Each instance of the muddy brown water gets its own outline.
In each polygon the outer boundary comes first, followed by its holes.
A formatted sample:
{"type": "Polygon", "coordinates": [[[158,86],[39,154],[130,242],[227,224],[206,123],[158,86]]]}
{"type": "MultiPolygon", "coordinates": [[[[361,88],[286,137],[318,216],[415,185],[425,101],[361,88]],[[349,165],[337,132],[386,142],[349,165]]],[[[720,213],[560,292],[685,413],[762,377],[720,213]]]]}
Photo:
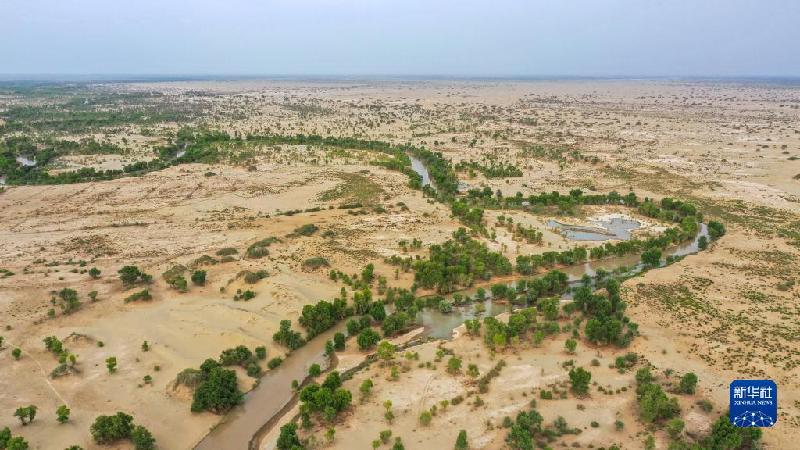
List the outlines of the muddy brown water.
{"type": "Polygon", "coordinates": [[[291,387],[292,380],[297,380],[300,384],[307,377],[309,367],[316,362],[323,368],[327,366],[328,358],[324,356],[326,342],[333,339],[334,334],[346,330],[345,322],[343,321],[331,329],[310,340],[306,345],[292,352],[278,368],[266,372],[256,387],[245,395],[244,403],[230,411],[221,423],[214,428],[195,446],[195,450],[247,450],[252,438],[261,428],[266,423],[290,402],[294,393],[291,387]]]}

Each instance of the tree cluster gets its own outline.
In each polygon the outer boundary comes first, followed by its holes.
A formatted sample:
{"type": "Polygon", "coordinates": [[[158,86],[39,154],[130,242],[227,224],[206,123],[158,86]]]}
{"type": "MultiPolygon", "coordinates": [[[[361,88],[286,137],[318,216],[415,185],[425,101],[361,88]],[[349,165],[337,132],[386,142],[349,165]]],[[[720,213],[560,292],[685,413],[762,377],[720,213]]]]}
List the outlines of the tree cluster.
{"type": "Polygon", "coordinates": [[[441,245],[430,246],[428,259],[419,261],[414,265],[415,273],[415,281],[418,286],[425,288],[434,288],[441,293],[451,292],[459,288],[471,286],[475,280],[487,280],[494,276],[501,276],[510,274],[513,268],[508,259],[500,253],[491,251],[482,243],[469,237],[463,227],[453,234],[453,238],[441,245]]]}
{"type": "Polygon", "coordinates": [[[0,449],[7,450],[28,450],[29,446],[28,442],[21,436],[14,437],[11,432],[10,428],[5,427],[2,429],[0,429],[0,449]]]}
{"type": "Polygon", "coordinates": [[[638,331],[638,325],[632,322],[624,314],[626,307],[625,302],[620,298],[619,284],[617,280],[611,279],[604,284],[607,295],[595,294],[590,286],[582,286],[576,289],[573,299],[574,308],[583,314],[587,320],[584,330],[587,339],[596,344],[614,344],[618,346],[627,346],[638,331]]]}
{"type": "Polygon", "coordinates": [[[291,329],[291,320],[280,320],[279,330],[273,335],[273,340],[278,343],[283,345],[292,350],[298,349],[304,345],[305,341],[300,333],[291,329]]]}
{"type": "Polygon", "coordinates": [[[200,377],[199,384],[194,393],[191,408],[192,412],[209,411],[219,414],[225,413],[230,409],[243,401],[243,396],[238,387],[236,372],[232,370],[225,369],[216,361],[212,359],[207,359],[200,367],[200,377]]]}
{"type": "Polygon", "coordinates": [[[135,425],[133,417],[122,412],[118,412],[112,416],[101,415],[97,417],[91,426],[90,431],[93,438],[97,444],[106,445],[113,444],[121,440],[129,439],[133,443],[136,450],[151,450],[155,449],[155,440],[150,432],[144,427],[140,425],[135,425]]]}
{"type": "Polygon", "coordinates": [[[152,276],[141,271],[138,267],[134,266],[125,266],[118,271],[119,277],[125,287],[130,287],[138,283],[144,283],[146,284],[152,282],[152,276]]]}
{"type": "Polygon", "coordinates": [[[334,371],[329,374],[321,385],[313,383],[305,387],[300,393],[301,407],[301,413],[304,421],[309,420],[310,416],[314,414],[322,414],[328,422],[333,421],[337,414],[349,407],[352,401],[352,396],[351,392],[341,387],[342,381],[338,372],[334,371]]]}

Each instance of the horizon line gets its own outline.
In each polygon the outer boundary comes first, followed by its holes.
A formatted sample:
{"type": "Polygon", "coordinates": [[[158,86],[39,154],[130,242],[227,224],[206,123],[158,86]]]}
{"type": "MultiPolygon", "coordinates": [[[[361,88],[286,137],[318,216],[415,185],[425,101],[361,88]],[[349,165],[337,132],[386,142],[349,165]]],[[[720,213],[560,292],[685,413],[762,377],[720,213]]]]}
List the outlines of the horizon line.
{"type": "Polygon", "coordinates": [[[207,80],[222,81],[257,80],[306,80],[310,81],[323,80],[408,80],[412,81],[461,80],[529,81],[586,80],[611,81],[615,80],[692,81],[800,81],[800,75],[743,74],[739,75],[671,75],[645,74],[589,75],[555,74],[548,75],[522,74],[417,74],[363,73],[341,74],[310,73],[302,74],[212,73],[10,73],[0,73],[0,83],[17,82],[130,82],[157,81],[203,81],[207,80]]]}

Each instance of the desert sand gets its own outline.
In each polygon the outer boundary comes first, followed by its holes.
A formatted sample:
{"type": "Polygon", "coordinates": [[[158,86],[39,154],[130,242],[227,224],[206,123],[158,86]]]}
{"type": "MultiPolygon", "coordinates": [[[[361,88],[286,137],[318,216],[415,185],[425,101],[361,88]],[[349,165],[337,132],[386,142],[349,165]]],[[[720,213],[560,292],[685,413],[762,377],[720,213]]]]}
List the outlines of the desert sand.
{"type": "MultiPolygon", "coordinates": [[[[582,188],[585,192],[634,191],[641,197],[673,197],[693,201],[709,216],[723,221],[729,232],[706,251],[624,282],[622,292],[641,334],[628,349],[593,348],[580,342],[575,356],[564,353],[564,335],[490,355],[479,338],[465,336],[415,345],[420,361],[407,361],[398,380],[387,381],[387,368],[374,363],[345,383],[357,401],[336,423],[335,449],[367,448],[387,428],[410,448],[451,448],[460,429],[468,430],[470,448],[504,448],[503,417],[513,417],[534,399],[547,424],[561,416],[584,432],[559,439],[557,446],[642,448],[648,429],[636,419],[634,370],[623,373],[607,366],[630,350],[662,372],[698,374],[698,394],[680,397],[688,432],[702,435],[727,406],[727,384],[735,378],[771,378],[781,389],[779,424],[764,431],[764,448],[789,449],[800,436],[800,331],[798,317],[800,251],[800,87],[734,82],[632,81],[304,81],[249,80],[95,84],[84,95],[159,93],[176,105],[192,105],[193,118],[186,122],[137,123],[60,136],[74,140],[90,136],[124,145],[125,155],[71,155],[53,163],[53,173],[82,167],[111,168],[153,158],[153,149],[181,126],[205,126],[233,133],[312,133],[428,146],[456,162],[492,158],[519,166],[523,177],[493,178],[461,172],[458,178],[473,187],[488,187],[507,196],[582,188]],[[501,359],[507,363],[477,406],[468,376],[447,374],[444,362],[420,368],[419,362],[433,361],[438,347],[453,350],[484,373],[501,359]],[[620,394],[604,395],[594,385],[588,399],[540,400],[538,390],[567,382],[563,361],[589,368],[597,358],[593,381],[620,394]],[[461,394],[465,403],[440,410],[428,428],[418,424],[419,412],[461,394]],[[368,377],[376,383],[371,400],[358,402],[358,384],[368,377]],[[532,154],[524,150],[535,144],[566,149],[558,154],[532,154]],[[382,401],[391,399],[397,419],[387,425],[382,401]],[[709,414],[695,405],[700,399],[714,404],[709,414]]],[[[0,279],[0,336],[0,424],[25,437],[35,449],[106,448],[93,442],[88,429],[96,416],[125,410],[148,428],[162,449],[191,449],[222,417],[190,412],[191,392],[175,387],[176,374],[236,345],[267,346],[268,359],[287,352],[271,340],[281,319],[296,321],[304,305],[335,297],[341,288],[324,269],[305,270],[302,262],[324,256],[337,271],[357,274],[368,262],[395,287],[411,287],[414,275],[385,263],[392,255],[427,255],[426,247],[447,240],[460,225],[447,207],[410,188],[404,175],[369,163],[379,157],[356,149],[346,154],[329,149],[281,145],[252,148],[247,156],[215,164],[182,164],[136,177],[63,185],[5,186],[0,195],[0,268],[14,273],[0,279]],[[166,285],[160,274],[176,264],[191,266],[197,259],[229,246],[239,251],[230,261],[206,266],[209,282],[180,293],[166,285]],[[154,276],[151,301],[130,303],[115,273],[124,265],[136,265],[154,276]],[[59,362],[41,343],[46,336],[57,336],[77,357],[76,372],[56,379],[49,375],[59,362]],[[48,317],[52,296],[64,287],[77,290],[83,303],[80,311],[48,317]],[[281,238],[263,259],[244,258],[248,245],[271,236],[281,238]],[[40,412],[35,422],[23,427],[12,414],[18,406],[36,404],[40,412]],[[322,231],[310,237],[288,236],[298,227],[313,222],[322,231]],[[239,273],[265,269],[270,275],[250,286],[239,273]],[[348,200],[364,203],[366,214],[356,215],[337,207],[348,200]],[[55,422],[54,410],[65,403],[72,411],[68,424],[55,422]],[[234,302],[232,297],[238,288],[256,291],[254,300],[234,302]],[[399,240],[421,239],[422,249],[403,252],[399,240]],[[110,355],[118,359],[118,371],[109,375],[104,363],[110,355]],[[82,272],[91,266],[103,271],[97,280],[82,272]],[[23,353],[17,362],[10,353],[17,346],[23,353]],[[294,209],[315,211],[282,215],[294,209]],[[86,296],[97,290],[97,302],[86,296]]],[[[485,244],[509,257],[571,248],[577,245],[544,226],[550,217],[580,223],[611,214],[629,214],[646,224],[638,233],[658,233],[660,224],[620,207],[585,207],[572,216],[486,211],[486,222],[497,236],[485,244]],[[494,223],[500,214],[543,231],[542,244],[523,243],[494,223]]],[[[0,95],[0,112],[25,100],[24,95],[0,95]]],[[[361,358],[351,339],[341,367],[361,358]]],[[[256,381],[237,368],[240,389],[249,390],[256,381]]],[[[272,449],[278,427],[293,415],[288,412],[261,446],[272,449]]],[[[668,437],[663,430],[654,432],[657,448],[666,448],[668,437]]],[[[324,426],[303,433],[324,442],[324,426]]]]}

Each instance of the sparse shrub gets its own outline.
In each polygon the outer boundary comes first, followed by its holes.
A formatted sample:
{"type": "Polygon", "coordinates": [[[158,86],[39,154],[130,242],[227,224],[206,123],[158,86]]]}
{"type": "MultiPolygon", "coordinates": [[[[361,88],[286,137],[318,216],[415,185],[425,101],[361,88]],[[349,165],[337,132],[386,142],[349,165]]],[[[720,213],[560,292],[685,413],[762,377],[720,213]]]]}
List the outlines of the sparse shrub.
{"type": "Polygon", "coordinates": [[[295,229],[292,234],[294,236],[310,236],[320,229],[314,224],[305,224],[295,229]]]}
{"type": "Polygon", "coordinates": [[[425,411],[420,414],[419,419],[420,424],[424,426],[428,426],[431,422],[432,420],[432,416],[430,412],[429,411],[425,411]]]}
{"type": "Polygon", "coordinates": [[[679,392],[686,394],[694,394],[696,390],[696,387],[698,380],[697,376],[693,373],[689,372],[682,377],[680,381],[679,388],[679,392]]]}
{"type": "Polygon", "coordinates": [[[148,289],[143,290],[135,293],[125,298],[125,303],[133,302],[138,301],[148,301],[153,299],[148,289]]]}
{"type": "Polygon", "coordinates": [[[685,425],[683,421],[679,418],[675,418],[668,421],[666,425],[666,429],[668,433],[672,439],[676,439],[680,436],[683,431],[685,425]]]}
{"type": "Polygon", "coordinates": [[[230,256],[234,255],[238,253],[238,249],[230,247],[219,249],[216,253],[217,256],[230,256]]]}
{"type": "Polygon", "coordinates": [[[196,285],[201,286],[205,285],[206,281],[206,271],[204,270],[196,270],[192,273],[191,277],[191,281],[196,285]]]}
{"type": "Polygon", "coordinates": [[[330,265],[327,259],[323,257],[314,257],[306,259],[303,263],[301,267],[305,270],[313,271],[323,267],[329,267],[330,265]]]}

